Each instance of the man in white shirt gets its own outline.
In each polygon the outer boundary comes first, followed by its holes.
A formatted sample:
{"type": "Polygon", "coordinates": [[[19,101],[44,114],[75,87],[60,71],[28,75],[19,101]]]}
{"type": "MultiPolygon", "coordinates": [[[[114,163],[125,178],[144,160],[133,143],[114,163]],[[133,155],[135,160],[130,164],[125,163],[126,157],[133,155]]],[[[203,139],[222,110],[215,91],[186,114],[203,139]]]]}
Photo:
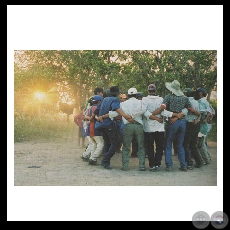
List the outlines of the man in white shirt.
{"type": "Polygon", "coordinates": [[[146,170],[145,165],[145,153],[144,138],[143,121],[142,116],[145,111],[142,108],[142,101],[137,99],[136,98],[137,91],[136,88],[130,88],[128,91],[128,95],[129,99],[125,101],[120,104],[120,107],[124,112],[125,113],[129,115],[134,119],[134,123],[131,123],[123,117],[122,118],[123,121],[126,126],[124,130],[123,142],[122,153],[122,168],[120,168],[124,171],[128,170],[128,166],[130,157],[130,150],[133,137],[135,136],[137,140],[138,146],[139,171],[144,171],[146,170]]]}
{"type": "Polygon", "coordinates": [[[145,134],[145,138],[146,154],[148,156],[150,171],[159,171],[159,167],[160,167],[163,154],[164,146],[164,134],[165,130],[164,127],[164,123],[162,122],[162,118],[160,114],[156,114],[157,120],[153,120],[149,118],[152,114],[153,111],[160,107],[163,101],[163,98],[156,95],[157,90],[155,85],[151,83],[148,87],[148,96],[142,98],[143,108],[147,109],[145,113],[144,114],[143,122],[143,126],[145,134]]]}

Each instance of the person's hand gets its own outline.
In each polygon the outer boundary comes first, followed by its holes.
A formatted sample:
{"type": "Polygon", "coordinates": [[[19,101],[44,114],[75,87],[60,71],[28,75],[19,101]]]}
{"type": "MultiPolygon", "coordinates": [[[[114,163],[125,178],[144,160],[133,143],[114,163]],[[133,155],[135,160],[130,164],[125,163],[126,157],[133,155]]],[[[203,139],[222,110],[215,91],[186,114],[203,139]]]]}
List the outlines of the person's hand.
{"type": "Polygon", "coordinates": [[[126,118],[125,119],[129,121],[130,123],[134,123],[134,118],[133,120],[132,116],[128,115],[124,117],[126,118]]]}
{"type": "Polygon", "coordinates": [[[204,119],[202,123],[205,124],[207,121],[207,119],[204,119]]]}
{"type": "Polygon", "coordinates": [[[129,121],[127,122],[134,123],[134,119],[131,117],[125,120],[129,121]]]}
{"type": "Polygon", "coordinates": [[[199,119],[195,119],[194,121],[193,119],[193,125],[194,125],[198,124],[200,120],[199,119]]]}
{"type": "Polygon", "coordinates": [[[163,118],[157,118],[157,120],[159,123],[163,123],[163,118]]]}
{"type": "Polygon", "coordinates": [[[181,112],[182,113],[179,113],[175,116],[179,119],[183,118],[184,114],[181,112]]]}
{"type": "Polygon", "coordinates": [[[211,116],[208,121],[209,124],[212,124],[212,120],[213,121],[211,116]]]}
{"type": "Polygon", "coordinates": [[[103,122],[103,120],[102,116],[99,116],[97,120],[100,122],[103,122]]]}
{"type": "Polygon", "coordinates": [[[171,117],[169,120],[170,123],[173,124],[174,124],[177,119],[178,121],[178,117],[174,116],[176,117],[171,117]]]}

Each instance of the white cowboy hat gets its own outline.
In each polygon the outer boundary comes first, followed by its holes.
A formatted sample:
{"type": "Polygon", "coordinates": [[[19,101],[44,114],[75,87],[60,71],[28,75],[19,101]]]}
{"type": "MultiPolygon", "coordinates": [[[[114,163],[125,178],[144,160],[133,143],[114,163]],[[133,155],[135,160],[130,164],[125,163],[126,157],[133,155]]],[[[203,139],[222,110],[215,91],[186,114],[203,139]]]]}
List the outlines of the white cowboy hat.
{"type": "Polygon", "coordinates": [[[167,89],[173,92],[176,96],[181,96],[185,94],[181,91],[180,87],[180,83],[176,80],[175,79],[172,83],[170,82],[166,82],[165,85],[167,89]]]}

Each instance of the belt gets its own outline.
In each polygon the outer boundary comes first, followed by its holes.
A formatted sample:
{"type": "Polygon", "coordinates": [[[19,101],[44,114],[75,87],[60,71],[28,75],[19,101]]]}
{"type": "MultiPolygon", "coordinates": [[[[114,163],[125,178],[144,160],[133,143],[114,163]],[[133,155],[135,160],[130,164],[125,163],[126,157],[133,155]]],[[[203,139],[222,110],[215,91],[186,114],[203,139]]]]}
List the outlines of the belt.
{"type": "Polygon", "coordinates": [[[142,124],[134,120],[134,121],[135,122],[130,124],[135,124],[142,125],[142,124]]]}

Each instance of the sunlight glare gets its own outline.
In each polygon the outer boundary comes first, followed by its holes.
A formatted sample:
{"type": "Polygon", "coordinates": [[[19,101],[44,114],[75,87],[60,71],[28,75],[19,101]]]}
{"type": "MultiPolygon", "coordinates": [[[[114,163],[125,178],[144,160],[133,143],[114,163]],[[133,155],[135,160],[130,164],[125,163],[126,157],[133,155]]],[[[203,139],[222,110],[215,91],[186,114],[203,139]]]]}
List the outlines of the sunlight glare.
{"type": "Polygon", "coordinates": [[[40,101],[42,101],[45,97],[45,93],[41,92],[35,92],[34,97],[36,99],[40,101]]]}

